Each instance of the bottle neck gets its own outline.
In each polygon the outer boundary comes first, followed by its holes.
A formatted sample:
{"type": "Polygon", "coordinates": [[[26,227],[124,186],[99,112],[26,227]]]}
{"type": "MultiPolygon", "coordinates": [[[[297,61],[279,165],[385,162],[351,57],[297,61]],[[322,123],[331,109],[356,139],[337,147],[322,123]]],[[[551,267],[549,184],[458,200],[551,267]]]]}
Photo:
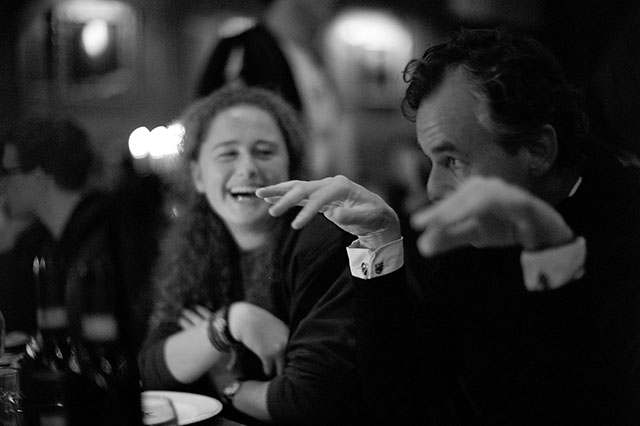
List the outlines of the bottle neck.
{"type": "Polygon", "coordinates": [[[0,357],[1,359],[4,355],[5,347],[5,342],[6,326],[4,318],[2,313],[0,310],[0,357]]]}
{"type": "Polygon", "coordinates": [[[33,274],[35,282],[35,292],[37,311],[37,325],[39,330],[50,329],[68,328],[69,319],[67,314],[65,292],[64,286],[59,283],[56,279],[53,266],[49,256],[35,256],[33,263],[33,274]]]}

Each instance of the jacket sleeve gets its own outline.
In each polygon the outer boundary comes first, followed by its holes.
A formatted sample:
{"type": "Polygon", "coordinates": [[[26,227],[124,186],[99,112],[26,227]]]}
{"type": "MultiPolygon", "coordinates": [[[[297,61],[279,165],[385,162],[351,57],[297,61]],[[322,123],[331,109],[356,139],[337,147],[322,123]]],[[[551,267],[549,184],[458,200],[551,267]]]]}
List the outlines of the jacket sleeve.
{"type": "Polygon", "coordinates": [[[460,414],[465,402],[454,376],[456,361],[452,340],[455,333],[455,321],[451,321],[450,301],[442,295],[425,289],[425,283],[434,279],[434,275],[421,270],[417,277],[415,268],[410,269],[406,265],[393,273],[367,280],[353,277],[355,293],[355,324],[357,347],[357,363],[362,392],[363,409],[362,418],[367,424],[441,424],[456,425],[461,423],[460,414]]]}
{"type": "Polygon", "coordinates": [[[285,276],[290,324],[290,338],[286,353],[286,364],[284,373],[273,379],[269,386],[267,400],[269,411],[276,423],[283,424],[325,425],[348,424],[354,417],[357,404],[357,378],[355,366],[355,347],[353,313],[353,288],[348,269],[346,249],[351,237],[332,225],[321,216],[308,225],[282,253],[286,263],[285,276]]]}

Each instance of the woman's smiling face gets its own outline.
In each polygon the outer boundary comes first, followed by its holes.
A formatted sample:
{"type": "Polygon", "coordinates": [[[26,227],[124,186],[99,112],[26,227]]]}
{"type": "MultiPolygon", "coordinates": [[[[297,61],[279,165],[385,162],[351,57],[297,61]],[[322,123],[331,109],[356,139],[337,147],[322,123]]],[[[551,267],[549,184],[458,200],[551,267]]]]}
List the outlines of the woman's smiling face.
{"type": "Polygon", "coordinates": [[[255,196],[255,190],[260,187],[277,183],[289,179],[289,157],[284,137],[275,119],[261,108],[251,105],[239,104],[222,111],[211,122],[200,149],[197,161],[192,162],[192,178],[197,191],[205,195],[211,207],[222,219],[233,235],[239,232],[262,232],[270,226],[272,219],[268,212],[269,205],[255,196]]]}

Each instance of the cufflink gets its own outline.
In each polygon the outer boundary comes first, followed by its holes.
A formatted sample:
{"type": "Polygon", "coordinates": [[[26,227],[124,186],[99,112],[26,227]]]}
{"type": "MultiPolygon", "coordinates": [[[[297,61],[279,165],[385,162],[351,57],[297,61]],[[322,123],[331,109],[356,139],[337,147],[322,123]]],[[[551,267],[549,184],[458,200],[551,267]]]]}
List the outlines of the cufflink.
{"type": "Polygon", "coordinates": [[[361,267],[362,274],[363,274],[366,278],[368,270],[368,265],[364,262],[362,262],[360,267],[361,267]]]}

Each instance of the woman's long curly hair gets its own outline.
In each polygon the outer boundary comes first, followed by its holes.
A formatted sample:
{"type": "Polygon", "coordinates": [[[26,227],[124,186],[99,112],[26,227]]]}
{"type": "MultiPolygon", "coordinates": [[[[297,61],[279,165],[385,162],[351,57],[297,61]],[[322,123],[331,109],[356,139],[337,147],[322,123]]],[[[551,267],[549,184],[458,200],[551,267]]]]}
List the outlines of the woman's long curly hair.
{"type": "MultiPolygon", "coordinates": [[[[182,309],[199,304],[214,310],[232,301],[241,299],[243,294],[240,266],[240,251],[221,218],[210,207],[205,195],[197,192],[192,181],[191,163],[198,160],[200,149],[215,116],[236,105],[252,105],[264,110],[274,118],[284,137],[289,157],[289,177],[293,179],[302,178],[302,147],[307,137],[298,115],[279,95],[263,89],[243,87],[224,87],[197,101],[186,110],[182,122],[185,129],[176,184],[178,198],[184,200],[184,206],[165,236],[163,241],[161,254],[154,273],[155,295],[155,306],[150,325],[153,329],[162,323],[176,322],[182,309]]],[[[282,218],[274,229],[274,242],[288,225],[282,218]]],[[[262,266],[269,277],[273,275],[274,263],[262,266]]]]}

